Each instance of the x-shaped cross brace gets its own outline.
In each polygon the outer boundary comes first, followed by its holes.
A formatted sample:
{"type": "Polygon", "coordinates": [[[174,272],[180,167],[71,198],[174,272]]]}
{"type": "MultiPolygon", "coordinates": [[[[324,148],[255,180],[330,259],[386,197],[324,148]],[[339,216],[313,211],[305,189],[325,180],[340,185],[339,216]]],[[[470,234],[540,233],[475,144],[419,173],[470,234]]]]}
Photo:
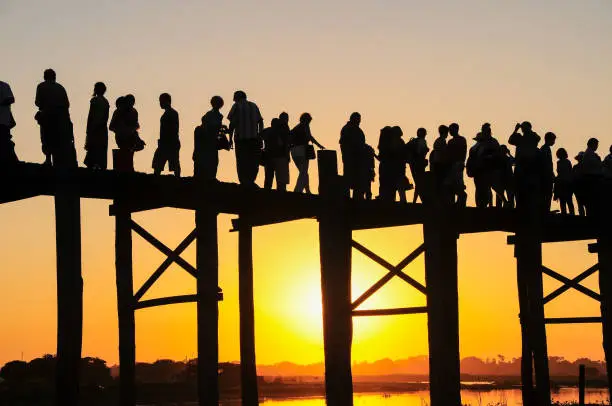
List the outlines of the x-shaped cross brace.
{"type": "Polygon", "coordinates": [[[542,272],[545,274],[564,284],[544,298],[544,305],[559,296],[566,291],[572,288],[598,301],[601,301],[601,296],[597,293],[579,284],[582,281],[594,273],[599,270],[599,264],[595,264],[573,279],[570,279],[542,265],[542,272]]]}
{"type": "MultiPolygon", "coordinates": [[[[177,303],[182,303],[195,300],[195,295],[185,295],[168,298],[155,299],[147,303],[140,306],[138,304],[146,293],[169,267],[172,263],[176,263],[195,278],[197,275],[197,270],[180,256],[196,238],[197,234],[195,229],[173,250],[168,247],[156,238],[133,220],[131,220],[131,228],[134,231],[158,250],[167,256],[163,263],[157,269],[147,280],[137,292],[134,297],[137,308],[148,307],[164,304],[177,303]]],[[[218,292],[218,297],[221,298],[220,289],[217,288],[218,292]]]]}
{"type": "Polygon", "coordinates": [[[395,276],[399,277],[422,293],[427,294],[426,287],[414,279],[404,273],[403,269],[417,258],[421,254],[425,251],[425,245],[422,244],[395,266],[394,266],[359,243],[353,240],[352,246],[372,260],[388,270],[388,273],[380,279],[352,303],[353,315],[373,315],[396,314],[409,314],[426,312],[425,308],[386,309],[378,310],[368,310],[360,311],[354,310],[380,289],[395,276]]]}

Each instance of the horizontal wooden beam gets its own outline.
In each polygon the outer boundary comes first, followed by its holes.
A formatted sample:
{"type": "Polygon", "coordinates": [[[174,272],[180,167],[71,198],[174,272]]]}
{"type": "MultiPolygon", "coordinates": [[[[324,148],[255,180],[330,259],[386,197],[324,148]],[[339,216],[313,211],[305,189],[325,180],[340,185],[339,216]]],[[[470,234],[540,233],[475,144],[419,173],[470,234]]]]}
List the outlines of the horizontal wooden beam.
{"type": "Polygon", "coordinates": [[[546,318],[545,321],[546,324],[573,324],[596,323],[601,323],[601,317],[561,317],[557,318],[546,318]]]}
{"type": "Polygon", "coordinates": [[[383,309],[361,310],[353,310],[352,315],[356,317],[371,316],[378,316],[397,315],[420,314],[427,313],[427,307],[411,307],[409,308],[395,308],[383,309]]]}
{"type": "MultiPolygon", "coordinates": [[[[180,177],[139,173],[123,173],[110,170],[96,171],[80,167],[69,171],[60,171],[48,166],[30,163],[19,163],[15,168],[0,174],[0,202],[41,195],[55,195],[62,186],[70,187],[82,198],[89,198],[113,200],[119,197],[137,210],[166,207],[195,210],[205,203],[221,213],[241,215],[247,213],[251,218],[252,226],[272,224],[306,218],[316,218],[327,204],[320,196],[273,190],[248,188],[234,183],[201,180],[191,177],[180,177]]],[[[429,214],[422,204],[387,202],[375,200],[369,201],[347,200],[348,216],[354,229],[364,229],[422,224],[429,214]]],[[[451,208],[453,227],[460,233],[473,233],[493,231],[515,232],[518,213],[512,209],[466,207],[468,208],[451,208]]],[[[550,214],[543,218],[543,242],[596,239],[598,226],[592,218],[587,217],[550,214]]]]}
{"type": "MultiPolygon", "coordinates": [[[[188,303],[197,302],[197,295],[193,294],[189,295],[182,295],[151,299],[147,300],[142,300],[138,302],[133,306],[135,310],[153,307],[175,304],[188,303]]],[[[223,293],[219,290],[217,293],[217,301],[223,301],[223,293]]]]}
{"type": "MultiPolygon", "coordinates": [[[[127,211],[130,213],[140,212],[145,211],[158,209],[168,207],[158,202],[138,202],[134,200],[129,203],[131,204],[122,204],[120,211],[127,211]]],[[[112,216],[118,215],[117,214],[118,209],[117,209],[113,203],[109,207],[109,215],[112,216]]]]}
{"type": "Polygon", "coordinates": [[[193,294],[191,295],[183,295],[152,299],[140,301],[135,303],[135,309],[141,309],[160,306],[168,305],[172,304],[189,303],[197,301],[197,295],[193,294]]]}

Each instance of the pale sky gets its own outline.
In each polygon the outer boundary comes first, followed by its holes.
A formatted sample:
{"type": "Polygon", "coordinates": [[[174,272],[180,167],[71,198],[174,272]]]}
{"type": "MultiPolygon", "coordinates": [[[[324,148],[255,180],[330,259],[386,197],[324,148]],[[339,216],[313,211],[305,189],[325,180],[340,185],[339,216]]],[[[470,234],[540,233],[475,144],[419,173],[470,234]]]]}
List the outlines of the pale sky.
{"type": "MultiPolygon", "coordinates": [[[[603,155],[612,141],[608,124],[612,109],[612,3],[608,0],[482,1],[344,1],[183,1],[0,0],[1,79],[11,85],[16,98],[14,140],[21,160],[43,162],[37,127],[33,118],[35,89],[44,69],[53,67],[69,94],[79,160],[83,161],[84,128],[94,82],[105,81],[111,106],[118,95],[134,93],[147,148],[136,155],[137,170],[149,172],[159,128],[158,94],[169,91],[180,115],[182,144],[181,159],[185,176],[192,173],[193,130],[216,93],[226,98],[225,115],[229,110],[233,90],[242,89],[258,104],[267,123],[282,111],[288,111],[293,125],[303,111],[313,114],[312,133],[327,148],[338,149],[339,130],[353,110],[361,112],[368,143],[376,146],[380,127],[400,124],[407,140],[421,126],[428,128],[430,146],[439,123],[459,122],[462,134],[470,140],[484,121],[492,123],[494,135],[504,144],[517,121],[531,120],[537,132],[554,131],[572,157],[583,148],[588,137],[599,137],[603,155]]],[[[304,363],[322,360],[316,222],[304,221],[255,230],[255,285],[257,356],[260,363],[291,361],[304,363]]],[[[0,304],[1,312],[0,363],[21,357],[30,358],[55,350],[55,273],[53,206],[50,198],[38,198],[1,206],[3,268],[0,272],[0,304]]],[[[520,355],[514,259],[502,233],[462,237],[459,243],[460,265],[461,356],[520,355]]],[[[111,362],[117,362],[117,332],[114,282],[113,219],[108,217],[108,201],[82,201],[85,314],[84,354],[101,356],[111,362]]],[[[138,360],[195,356],[194,305],[179,305],[137,313],[138,360]]],[[[356,321],[354,355],[356,361],[413,356],[427,353],[426,318],[420,315],[356,321]]],[[[220,277],[226,300],[220,304],[221,360],[238,360],[236,235],[229,233],[229,216],[220,216],[220,277]]],[[[600,326],[549,326],[549,354],[575,357],[602,358],[600,326]]],[[[354,233],[356,238],[395,263],[421,243],[419,227],[354,233]]],[[[172,248],[193,228],[193,214],[167,209],[134,217],[172,248]]],[[[586,243],[546,245],[545,264],[570,276],[581,272],[597,260],[586,252],[586,243]]],[[[547,306],[548,316],[598,315],[598,305],[573,293],[547,306]]],[[[147,277],[164,259],[135,236],[135,286],[147,277]]],[[[369,306],[398,306],[424,303],[417,293],[396,281],[369,306]]],[[[192,292],[196,284],[173,266],[149,296],[192,292]]],[[[382,275],[381,270],[355,253],[355,296],[382,275]]],[[[219,178],[236,182],[233,153],[222,152],[219,178]]],[[[422,259],[413,266],[422,281],[422,259]]],[[[316,168],[311,168],[312,187],[316,189],[316,168]]],[[[184,257],[194,260],[193,246],[184,257]]],[[[297,173],[292,163],[292,187],[297,173]]],[[[596,275],[586,285],[596,287],[596,275]]],[[[548,291],[557,285],[546,282],[548,291]]]]}

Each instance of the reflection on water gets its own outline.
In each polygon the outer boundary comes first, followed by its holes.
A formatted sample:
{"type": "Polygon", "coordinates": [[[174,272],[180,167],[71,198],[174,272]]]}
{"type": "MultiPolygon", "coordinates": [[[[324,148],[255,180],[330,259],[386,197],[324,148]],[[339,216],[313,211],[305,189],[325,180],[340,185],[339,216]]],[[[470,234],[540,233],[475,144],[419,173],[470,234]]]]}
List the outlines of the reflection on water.
{"type": "MultiPolygon", "coordinates": [[[[354,406],[424,406],[429,405],[429,395],[427,391],[420,391],[404,394],[373,394],[355,395],[354,406]]],[[[464,404],[474,406],[517,406],[522,405],[521,396],[521,392],[518,390],[467,391],[462,391],[462,400],[464,404]]],[[[324,400],[320,398],[312,398],[310,399],[266,400],[263,404],[267,406],[325,406],[324,400]]],[[[586,402],[589,404],[609,404],[608,394],[606,390],[597,389],[587,390],[586,395],[586,402]]],[[[553,393],[553,400],[557,402],[577,402],[578,398],[578,393],[576,388],[566,388],[553,393]]]]}

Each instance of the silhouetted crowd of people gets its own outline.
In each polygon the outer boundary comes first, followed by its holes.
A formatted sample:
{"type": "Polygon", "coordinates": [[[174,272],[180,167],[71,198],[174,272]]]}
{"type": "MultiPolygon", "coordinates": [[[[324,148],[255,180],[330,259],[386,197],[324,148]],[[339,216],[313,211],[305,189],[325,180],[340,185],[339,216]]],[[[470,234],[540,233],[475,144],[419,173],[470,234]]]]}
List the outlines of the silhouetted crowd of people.
{"type": "MultiPolygon", "coordinates": [[[[558,148],[553,155],[556,136],[553,132],[545,132],[543,145],[539,146],[541,138],[527,121],[517,124],[507,143],[515,148],[515,155],[494,137],[489,123],[483,124],[469,149],[457,123],[438,126],[438,135],[429,149],[426,128],[419,128],[414,137],[404,142],[402,129],[397,126],[386,126],[380,130],[377,152],[366,141],[366,136],[360,127],[361,115],[355,111],[341,130],[339,141],[343,165],[343,175],[354,199],[373,199],[372,184],[376,175],[376,161],[379,160],[379,200],[407,202],[407,191],[414,189],[412,202],[423,201],[425,187],[432,188],[438,199],[462,207],[466,205],[467,197],[464,172],[474,181],[476,207],[515,207],[516,203],[527,196],[537,196],[542,211],[550,212],[552,199],[558,201],[562,213],[575,214],[574,196],[576,200],[578,214],[586,215],[596,197],[595,193],[600,181],[605,178],[612,178],[612,151],[602,160],[597,152],[600,143],[594,138],[589,139],[585,150],[575,156],[573,165],[565,148],[558,148]],[[410,168],[413,184],[407,175],[406,167],[410,168]],[[427,167],[431,181],[425,185],[427,167]]],[[[227,116],[228,126],[223,123],[223,97],[215,96],[210,100],[211,107],[194,131],[194,177],[210,181],[216,181],[220,150],[235,149],[238,180],[243,185],[255,188],[260,165],[264,167],[264,188],[271,189],[275,179],[277,190],[286,191],[290,181],[289,166],[292,159],[298,171],[294,192],[311,193],[309,179],[309,162],[316,158],[315,147],[325,149],[312,135],[310,127],[313,117],[303,112],[296,127],[290,128],[288,114],[283,112],[266,127],[258,106],[247,99],[246,93],[239,90],[234,93],[232,106],[227,116]]],[[[93,170],[107,170],[109,129],[114,133],[117,149],[113,151],[114,170],[133,171],[133,153],[143,150],[146,145],[138,133],[140,128],[135,97],[130,94],[117,98],[112,117],[104,83],[99,82],[94,85],[87,121],[84,164],[93,170]]],[[[64,87],[56,81],[56,73],[50,68],[44,72],[44,81],[37,86],[35,104],[38,108],[35,118],[39,125],[42,148],[46,164],[63,168],[77,167],[73,127],[69,111],[70,104],[64,87]]],[[[172,106],[171,94],[164,93],[159,96],[159,104],[162,110],[159,137],[152,164],[154,174],[161,174],[166,167],[177,176],[181,175],[180,159],[179,114],[172,106]]],[[[15,99],[8,84],[0,81],[0,165],[8,165],[18,162],[10,130],[17,125],[10,110],[15,99]]]]}

